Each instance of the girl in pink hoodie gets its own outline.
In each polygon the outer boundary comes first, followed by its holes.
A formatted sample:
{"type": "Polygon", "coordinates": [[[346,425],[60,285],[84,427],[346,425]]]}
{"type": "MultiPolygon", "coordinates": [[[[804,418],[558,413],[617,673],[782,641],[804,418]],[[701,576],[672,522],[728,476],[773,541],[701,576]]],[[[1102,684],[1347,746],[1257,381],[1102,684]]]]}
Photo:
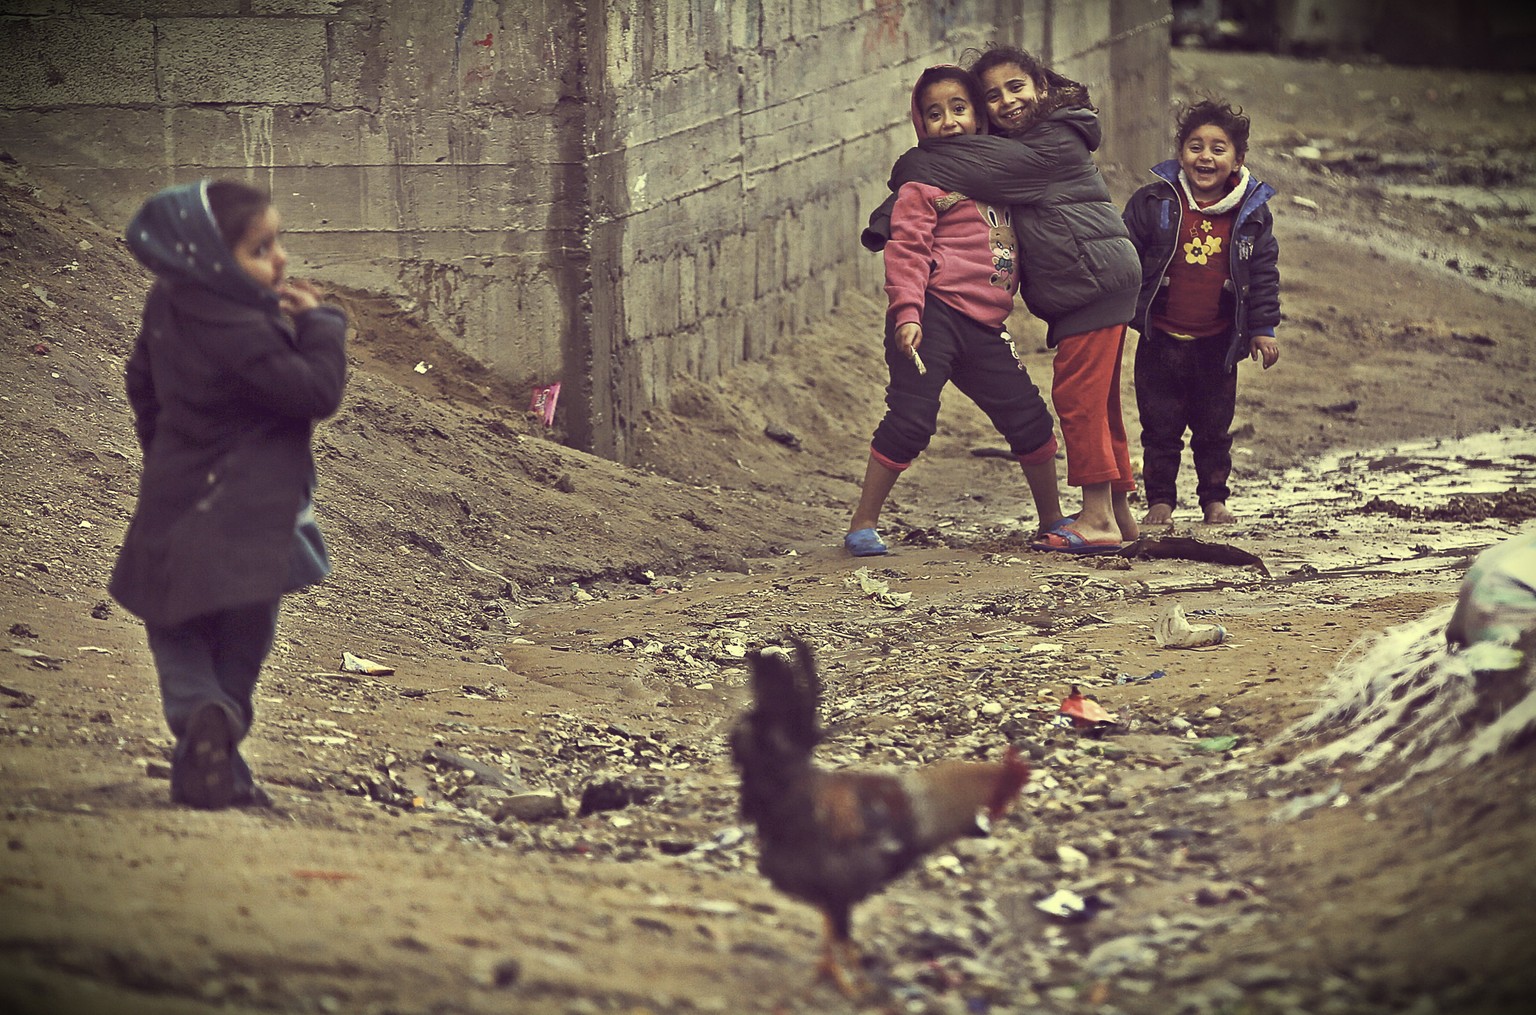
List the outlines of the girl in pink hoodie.
{"type": "MultiPolygon", "coordinates": [[[[1054,420],[1038,389],[1023,370],[1004,327],[1018,289],[1017,244],[1007,207],[985,204],[935,186],[915,182],[903,184],[896,195],[884,256],[888,302],[884,353],[890,373],[885,414],[873,436],[860,497],[843,543],[852,556],[882,555],[889,550],[877,531],[879,514],[898,477],[926,447],[936,431],[941,392],[950,381],[986,413],[1019,461],[1036,507],[1039,529],[1044,532],[1062,520],[1055,464],[1054,420]]],[[[985,133],[988,116],[975,78],[960,67],[930,67],[919,78],[912,92],[912,118],[920,141],[985,133]]]]}

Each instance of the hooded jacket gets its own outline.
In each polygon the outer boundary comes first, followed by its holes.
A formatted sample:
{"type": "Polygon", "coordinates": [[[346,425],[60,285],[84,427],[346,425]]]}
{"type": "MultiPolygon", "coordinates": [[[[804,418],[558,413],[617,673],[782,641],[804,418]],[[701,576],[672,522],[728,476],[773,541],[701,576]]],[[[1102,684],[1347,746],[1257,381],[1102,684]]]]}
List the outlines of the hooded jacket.
{"type": "MultiPolygon", "coordinates": [[[[1280,290],[1278,252],[1268,200],[1277,192],[1269,185],[1252,177],[1244,167],[1246,185],[1235,213],[1229,250],[1230,289],[1223,293],[1222,315],[1232,321],[1224,368],[1229,374],[1248,353],[1253,336],[1274,334],[1280,319],[1280,290]]],[[[1123,218],[1141,260],[1141,285],[1132,326],[1145,336],[1153,306],[1169,283],[1167,268],[1176,250],[1187,196],[1179,184],[1180,168],[1177,159],[1161,162],[1150,171],[1159,179],[1140,188],[1128,199],[1123,218]]]]}
{"type": "Polygon", "coordinates": [[[154,624],[168,626],[221,610],[267,601],[322,578],[328,569],[323,543],[307,512],[315,475],[310,443],[314,421],[337,411],[346,382],[345,313],[326,304],[289,319],[280,310],[276,294],[259,287],[238,265],[216,228],[203,181],[167,189],[149,199],[128,227],[127,240],[135,255],[158,276],[146,300],[141,329],[127,365],[126,387],[144,460],[138,501],[108,588],[125,609],[154,624]]]}
{"type": "MultiPolygon", "coordinates": [[[[1084,105],[1058,107],[1017,137],[977,135],[938,140],[926,139],[897,159],[889,183],[893,191],[906,182],[919,181],[964,193],[980,200],[1008,205],[1019,246],[1020,292],[1029,310],[1048,323],[1047,344],[1053,347],[1063,338],[1132,320],[1140,278],[1140,264],[1119,213],[1091,153],[1099,147],[1102,135],[1096,114],[1084,105]]],[[[868,249],[880,250],[889,234],[889,200],[872,214],[862,239],[868,249]]]]}
{"type": "MultiPolygon", "coordinates": [[[[1017,242],[1005,207],[993,207],[924,183],[910,182],[901,186],[894,196],[888,244],[883,248],[890,326],[921,322],[927,299],[935,298],[987,328],[1001,329],[1013,308],[1018,279],[1015,270],[1017,242]]],[[[919,140],[927,135],[918,93],[930,71],[948,69],[948,64],[928,70],[913,88],[910,114],[919,140]]]]}

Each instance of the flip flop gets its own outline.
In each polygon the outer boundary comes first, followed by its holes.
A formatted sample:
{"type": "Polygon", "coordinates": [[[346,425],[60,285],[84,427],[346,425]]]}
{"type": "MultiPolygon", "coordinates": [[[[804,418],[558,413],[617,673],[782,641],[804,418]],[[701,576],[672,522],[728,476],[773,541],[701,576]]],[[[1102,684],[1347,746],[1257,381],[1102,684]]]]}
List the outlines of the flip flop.
{"type": "Polygon", "coordinates": [[[1065,529],[1068,529],[1077,524],[1077,517],[1068,515],[1062,518],[1045,529],[1043,533],[1049,533],[1060,532],[1065,529]]]}
{"type": "Polygon", "coordinates": [[[1117,539],[1098,541],[1090,541],[1074,528],[1066,525],[1045,533],[1044,537],[1029,544],[1030,549],[1038,551],[1064,553],[1078,555],[1100,555],[1119,553],[1123,544],[1117,539]]]}
{"type": "Polygon", "coordinates": [[[846,534],[843,541],[845,549],[853,556],[859,557],[884,555],[888,553],[888,548],[874,528],[864,528],[846,534]]]}

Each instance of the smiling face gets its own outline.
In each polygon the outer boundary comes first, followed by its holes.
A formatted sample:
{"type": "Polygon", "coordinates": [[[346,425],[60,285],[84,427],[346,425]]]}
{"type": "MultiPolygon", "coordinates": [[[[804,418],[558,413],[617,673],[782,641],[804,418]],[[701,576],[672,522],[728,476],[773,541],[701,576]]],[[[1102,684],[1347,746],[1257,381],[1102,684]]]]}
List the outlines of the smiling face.
{"type": "Polygon", "coordinates": [[[985,69],[981,76],[983,95],[992,124],[1005,134],[1012,134],[1026,124],[1040,100],[1045,96],[1045,91],[1035,79],[1017,64],[1007,63],[985,69]]]}
{"type": "Polygon", "coordinates": [[[1193,129],[1184,140],[1179,150],[1179,163],[1190,184],[1191,190],[1197,201],[1207,203],[1219,200],[1230,190],[1230,178],[1243,163],[1243,157],[1225,130],[1212,124],[1204,124],[1193,129]]]}
{"type": "Polygon", "coordinates": [[[979,129],[976,112],[967,89],[960,81],[952,79],[941,79],[925,87],[919,98],[919,109],[926,136],[932,138],[977,134],[979,129]]]}
{"type": "Polygon", "coordinates": [[[276,290],[283,280],[287,261],[286,253],[278,240],[280,217],[275,207],[269,205],[262,213],[253,217],[241,238],[232,248],[233,259],[256,283],[266,289],[276,290]]]}

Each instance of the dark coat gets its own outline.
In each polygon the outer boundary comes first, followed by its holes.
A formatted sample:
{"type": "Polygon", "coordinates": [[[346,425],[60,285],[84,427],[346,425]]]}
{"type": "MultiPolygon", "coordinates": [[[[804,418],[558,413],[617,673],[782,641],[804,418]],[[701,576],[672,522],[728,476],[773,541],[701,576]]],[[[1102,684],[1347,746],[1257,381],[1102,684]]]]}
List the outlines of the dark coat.
{"type": "MultiPolygon", "coordinates": [[[[1251,177],[1234,219],[1229,255],[1230,289],[1223,293],[1222,315],[1232,323],[1224,366],[1229,374],[1248,353],[1253,336],[1274,334],[1281,317],[1278,248],[1268,203],[1276,190],[1267,184],[1251,177]]],[[[1159,179],[1138,189],[1125,204],[1124,219],[1141,259],[1142,280],[1132,327],[1145,335],[1153,305],[1168,283],[1167,268],[1175,252],[1182,225],[1184,195],[1178,183],[1179,163],[1169,159],[1151,170],[1159,179]]]]}
{"type": "MultiPolygon", "coordinates": [[[[905,182],[921,182],[949,189],[988,203],[1009,205],[1020,254],[1020,293],[1029,311],[1048,323],[1047,343],[1054,347],[1062,338],[1131,321],[1140,277],[1140,263],[1102,175],[1091,154],[1100,145],[1101,131],[1096,114],[1086,107],[1058,108],[1018,137],[976,135],[924,140],[897,160],[889,184],[893,191],[905,182]]],[[[873,214],[862,238],[865,246],[878,251],[889,236],[889,207],[895,196],[873,214]]]]}
{"type": "Polygon", "coordinates": [[[315,545],[317,530],[302,540],[296,530],[316,480],[310,444],[314,421],[337,411],[346,382],[345,313],[326,304],[290,320],[275,307],[227,297],[188,279],[160,279],[148,294],[142,327],[127,367],[127,390],[144,459],[138,503],[108,588],[125,609],[154,624],[168,627],[207,613],[275,599],[324,575],[324,547],[315,545]]]}

